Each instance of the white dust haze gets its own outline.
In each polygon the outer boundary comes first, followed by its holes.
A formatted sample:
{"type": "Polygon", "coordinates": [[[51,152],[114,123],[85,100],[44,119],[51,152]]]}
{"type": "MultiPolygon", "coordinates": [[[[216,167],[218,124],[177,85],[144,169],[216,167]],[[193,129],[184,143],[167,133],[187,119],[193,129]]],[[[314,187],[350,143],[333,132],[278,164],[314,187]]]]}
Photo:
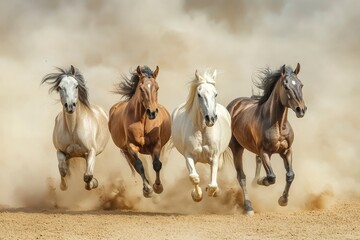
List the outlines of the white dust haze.
{"type": "MultiPolygon", "coordinates": [[[[238,96],[250,96],[254,88],[252,80],[259,70],[267,66],[275,70],[284,64],[295,67],[297,62],[301,63],[300,79],[304,85],[303,91],[308,110],[304,118],[299,119],[289,110],[289,118],[295,133],[293,165],[296,176],[291,188],[289,205],[285,208],[278,207],[277,200],[285,186],[285,171],[281,159],[274,154],[272,162],[277,178],[276,184],[267,188],[251,186],[255,163],[253,154],[245,153],[245,164],[249,193],[256,211],[281,211],[324,208],[341,199],[359,197],[360,114],[358,105],[360,101],[360,81],[359,77],[360,55],[360,1],[251,1],[241,0],[218,1],[212,0],[188,1],[51,1],[42,0],[26,1],[0,1],[0,201],[0,208],[15,207],[81,209],[128,209],[147,211],[190,213],[236,212],[242,209],[240,189],[232,163],[226,165],[219,175],[219,184],[223,194],[215,199],[204,196],[202,203],[193,203],[190,194],[192,188],[183,158],[174,148],[162,170],[164,193],[151,199],[143,199],[141,178],[137,175],[133,176],[127,163],[110,139],[105,152],[97,158],[94,176],[99,179],[100,187],[90,192],[86,191],[82,179],[84,163],[74,165],[68,192],[62,192],[59,188],[60,177],[58,171],[55,150],[52,144],[52,133],[55,116],[62,109],[56,94],[48,95],[48,85],[39,86],[42,77],[60,67],[76,66],[84,74],[90,93],[90,102],[101,106],[107,111],[121,97],[111,93],[114,84],[125,74],[139,65],[147,65],[153,69],[159,65],[159,100],[170,112],[187,98],[188,84],[196,69],[209,67],[217,69],[220,73],[217,79],[218,101],[225,105],[238,96]]],[[[198,164],[203,188],[209,182],[209,166],[198,164]]],[[[150,175],[154,179],[151,161],[147,160],[150,175]]]]}

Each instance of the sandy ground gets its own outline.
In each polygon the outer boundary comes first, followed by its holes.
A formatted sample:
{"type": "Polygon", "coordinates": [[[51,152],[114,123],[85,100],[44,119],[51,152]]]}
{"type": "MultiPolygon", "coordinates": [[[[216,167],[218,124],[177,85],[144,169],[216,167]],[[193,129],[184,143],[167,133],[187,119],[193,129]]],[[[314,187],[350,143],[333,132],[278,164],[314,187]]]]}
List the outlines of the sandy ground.
{"type": "Polygon", "coordinates": [[[0,239],[128,239],[251,239],[360,239],[360,201],[352,200],[353,201],[340,202],[327,209],[308,211],[297,211],[284,213],[270,212],[257,213],[251,217],[243,215],[239,212],[234,214],[202,214],[188,215],[172,213],[157,213],[117,210],[107,211],[103,210],[97,211],[70,211],[55,209],[34,209],[26,208],[1,210],[0,215],[0,239]]]}

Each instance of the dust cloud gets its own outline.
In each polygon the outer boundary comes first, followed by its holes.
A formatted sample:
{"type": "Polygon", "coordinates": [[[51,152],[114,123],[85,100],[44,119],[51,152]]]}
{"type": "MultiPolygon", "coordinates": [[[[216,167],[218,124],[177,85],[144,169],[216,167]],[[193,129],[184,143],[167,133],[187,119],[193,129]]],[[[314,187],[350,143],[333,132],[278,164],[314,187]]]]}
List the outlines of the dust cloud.
{"type": "MultiPolygon", "coordinates": [[[[245,167],[248,178],[248,190],[256,211],[286,211],[329,207],[338,200],[360,196],[359,180],[360,118],[357,105],[360,101],[360,82],[357,76],[360,60],[359,1],[354,1],[262,1],[149,1],[48,1],[44,0],[28,1],[0,1],[0,117],[0,191],[0,207],[58,208],[71,209],[128,209],[140,211],[191,213],[229,213],[241,211],[241,193],[232,164],[227,164],[219,174],[220,197],[214,199],[204,196],[202,203],[194,203],[190,197],[191,187],[183,158],[175,149],[171,151],[162,172],[164,192],[149,199],[142,198],[142,182],[138,175],[133,176],[127,163],[110,139],[105,152],[97,157],[94,176],[99,180],[99,188],[89,192],[85,190],[83,181],[84,161],[76,160],[68,191],[59,191],[60,178],[57,168],[56,154],[52,142],[52,130],[55,117],[61,107],[56,94],[48,95],[48,86],[40,86],[40,80],[46,74],[54,71],[54,67],[69,67],[71,63],[84,74],[90,93],[90,102],[101,106],[107,111],[120,97],[111,93],[114,84],[125,74],[139,65],[147,65],[153,69],[158,65],[160,69],[158,80],[160,86],[159,100],[170,112],[186,99],[189,82],[197,68],[213,67],[219,70],[217,85],[220,103],[226,105],[233,99],[240,96],[249,96],[253,90],[252,79],[265,66],[275,69],[286,63],[294,67],[298,61],[301,65],[300,78],[304,85],[303,91],[308,110],[303,119],[296,119],[294,112],[289,112],[289,119],[295,131],[294,154],[294,169],[296,176],[290,191],[290,202],[287,208],[278,207],[277,200],[285,186],[285,172],[281,159],[274,155],[272,161],[278,183],[267,188],[250,186],[255,166],[254,154],[246,153],[245,167]]],[[[209,166],[198,164],[203,190],[209,179],[209,166]]],[[[149,174],[154,178],[150,160],[146,160],[149,174]]]]}

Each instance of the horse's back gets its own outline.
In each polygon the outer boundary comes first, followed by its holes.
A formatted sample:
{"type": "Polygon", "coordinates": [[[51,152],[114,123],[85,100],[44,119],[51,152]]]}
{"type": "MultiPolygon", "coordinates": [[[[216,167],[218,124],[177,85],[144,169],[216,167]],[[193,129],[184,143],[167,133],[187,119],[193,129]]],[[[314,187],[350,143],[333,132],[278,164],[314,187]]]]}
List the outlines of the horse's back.
{"type": "Polygon", "coordinates": [[[161,116],[161,130],[160,134],[161,140],[161,145],[164,146],[169,140],[171,136],[171,118],[170,114],[165,107],[159,104],[158,106],[159,112],[161,116]]]}
{"type": "Polygon", "coordinates": [[[115,145],[119,147],[120,148],[124,148],[126,145],[126,139],[125,130],[123,124],[124,120],[126,117],[126,115],[124,115],[124,111],[126,104],[126,102],[120,101],[112,106],[109,112],[109,116],[108,127],[112,138],[115,145]]]}
{"type": "Polygon", "coordinates": [[[225,151],[228,146],[229,143],[231,138],[231,118],[230,114],[226,108],[222,105],[221,104],[217,104],[217,112],[219,124],[220,139],[219,140],[219,151],[221,152],[225,151]]]}
{"type": "Polygon", "coordinates": [[[241,98],[237,98],[232,101],[227,105],[227,109],[229,112],[232,119],[238,115],[239,114],[250,108],[255,107],[257,104],[257,100],[253,98],[243,97],[239,97],[241,98]]]}
{"type": "Polygon", "coordinates": [[[97,154],[101,153],[105,148],[109,139],[110,135],[108,128],[108,117],[105,111],[100,106],[96,105],[91,105],[91,109],[97,123],[97,131],[95,136],[97,145],[97,151],[96,149],[97,154]]]}

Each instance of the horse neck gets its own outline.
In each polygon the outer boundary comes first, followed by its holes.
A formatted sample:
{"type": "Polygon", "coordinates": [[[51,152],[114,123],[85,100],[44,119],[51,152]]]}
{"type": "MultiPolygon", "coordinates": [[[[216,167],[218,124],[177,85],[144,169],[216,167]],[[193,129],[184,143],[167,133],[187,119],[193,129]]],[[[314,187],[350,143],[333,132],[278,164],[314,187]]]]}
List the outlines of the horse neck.
{"type": "Polygon", "coordinates": [[[135,118],[140,119],[142,119],[145,115],[145,109],[142,103],[141,98],[141,94],[139,89],[137,89],[135,93],[130,99],[128,102],[127,106],[130,111],[131,114],[135,116],[135,118]]]}
{"type": "Polygon", "coordinates": [[[73,133],[75,130],[77,123],[81,117],[80,118],[81,112],[82,111],[83,111],[85,107],[79,100],[78,102],[74,112],[71,114],[67,113],[63,108],[63,113],[65,125],[67,129],[70,133],[73,133]]]}
{"type": "Polygon", "coordinates": [[[262,105],[262,111],[264,115],[268,118],[269,118],[270,122],[271,125],[275,124],[279,124],[282,128],[284,128],[287,121],[287,115],[288,111],[287,107],[282,104],[281,102],[280,95],[281,81],[279,80],[273,90],[270,96],[266,102],[262,105]]]}
{"type": "Polygon", "coordinates": [[[192,105],[189,111],[193,119],[193,123],[195,123],[198,128],[201,129],[205,128],[206,126],[203,120],[203,119],[200,108],[197,101],[195,100],[194,100],[192,105]]]}

